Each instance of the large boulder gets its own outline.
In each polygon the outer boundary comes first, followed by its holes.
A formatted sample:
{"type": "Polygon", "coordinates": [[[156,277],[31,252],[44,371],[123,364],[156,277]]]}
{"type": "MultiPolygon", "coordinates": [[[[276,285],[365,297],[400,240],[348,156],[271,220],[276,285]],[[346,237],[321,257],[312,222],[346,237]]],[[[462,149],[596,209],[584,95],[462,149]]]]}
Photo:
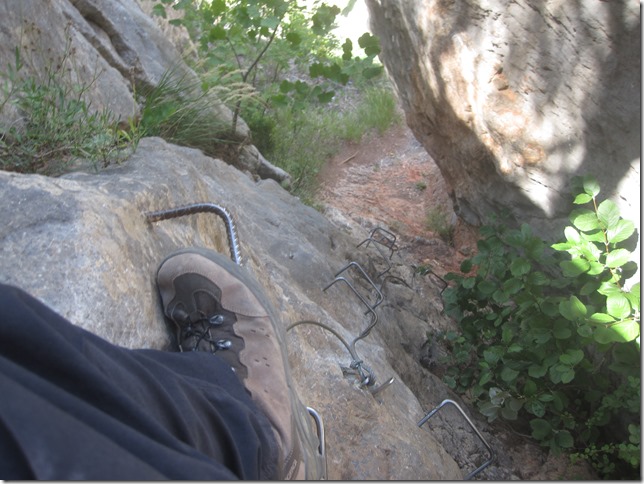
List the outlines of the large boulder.
{"type": "MultiPolygon", "coordinates": [[[[178,50],[157,24],[134,0],[63,0],[44,2],[37,0],[7,0],[0,3],[0,80],[8,86],[18,78],[34,78],[38,83],[57,82],[85,90],[83,98],[91,110],[102,111],[107,110],[126,125],[129,119],[138,119],[141,113],[136,93],[143,93],[158,86],[163,79],[172,76],[188,88],[201,85],[196,74],[184,61],[178,50]],[[18,72],[10,75],[11,70],[16,68],[16,54],[22,65],[18,72]]],[[[238,119],[234,133],[225,133],[229,138],[239,144],[239,149],[231,161],[252,174],[264,178],[272,178],[280,182],[289,180],[289,174],[269,163],[249,141],[250,131],[243,119],[238,119]]],[[[203,109],[222,126],[232,127],[233,113],[213,95],[209,93],[203,109]]],[[[0,103],[0,135],[6,128],[21,124],[21,113],[8,104],[0,103]]],[[[185,97],[191,93],[180,93],[178,97],[185,97]]],[[[220,137],[222,133],[213,133],[213,138],[220,137]]]]}
{"type": "MultiPolygon", "coordinates": [[[[361,333],[370,321],[363,304],[343,282],[322,290],[349,261],[358,261],[364,268],[383,266],[373,246],[357,248],[359,241],[298,200],[272,180],[254,181],[235,168],[192,149],[171,145],[158,138],[142,139],[135,154],[125,164],[94,174],[78,172],[58,178],[0,172],[0,195],[4,209],[0,214],[0,281],[23,288],[75,323],[121,346],[165,349],[170,342],[170,329],[164,320],[155,284],[156,268],[170,251],[195,244],[229,254],[225,224],[215,213],[196,214],[150,223],[144,213],[199,202],[212,202],[228,209],[236,223],[243,267],[257,277],[280,316],[282,328],[301,320],[314,320],[330,326],[349,342],[361,333]]],[[[301,325],[285,333],[295,383],[304,402],[321,413],[325,426],[329,479],[462,479],[462,471],[435,439],[432,430],[416,427],[426,410],[395,370],[396,355],[385,349],[387,333],[372,333],[356,344],[358,354],[376,375],[377,385],[394,376],[395,382],[374,396],[341,368],[352,362],[348,351],[332,333],[314,325],[301,325]]],[[[417,354],[429,329],[427,318],[400,308],[377,325],[408,325],[406,346],[417,354]]],[[[403,285],[396,289],[397,299],[413,300],[415,291],[403,285]]],[[[354,284],[361,291],[366,291],[359,279],[354,284]]]]}
{"type": "Polygon", "coordinates": [[[517,220],[530,222],[547,235],[559,235],[562,221],[570,209],[569,182],[573,175],[592,174],[599,180],[605,195],[617,202],[625,216],[639,222],[641,44],[640,39],[640,6],[631,0],[574,2],[563,0],[536,1],[531,0],[367,0],[372,32],[381,39],[381,59],[395,84],[406,115],[408,125],[435,160],[452,190],[456,212],[472,225],[488,221],[491,214],[507,208],[517,220]]]}

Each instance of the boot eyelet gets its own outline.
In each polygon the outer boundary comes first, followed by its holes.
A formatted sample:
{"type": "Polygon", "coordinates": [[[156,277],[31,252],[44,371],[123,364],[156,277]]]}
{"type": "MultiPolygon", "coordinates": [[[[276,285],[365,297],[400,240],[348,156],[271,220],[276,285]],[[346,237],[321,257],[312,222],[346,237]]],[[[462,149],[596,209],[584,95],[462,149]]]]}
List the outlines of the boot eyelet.
{"type": "Polygon", "coordinates": [[[222,325],[224,321],[224,316],[220,314],[216,314],[218,315],[211,316],[208,321],[211,325],[218,326],[222,325]]]}

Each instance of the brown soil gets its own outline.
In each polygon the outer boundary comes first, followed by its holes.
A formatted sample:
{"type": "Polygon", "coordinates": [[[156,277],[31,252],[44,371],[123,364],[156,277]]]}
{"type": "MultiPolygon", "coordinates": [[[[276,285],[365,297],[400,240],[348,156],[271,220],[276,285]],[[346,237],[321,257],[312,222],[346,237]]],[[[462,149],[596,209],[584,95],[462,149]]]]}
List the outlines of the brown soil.
{"type": "Polygon", "coordinates": [[[461,261],[471,255],[476,246],[477,230],[456,219],[449,195],[450,190],[433,160],[406,125],[400,123],[383,134],[366,136],[359,142],[346,144],[340,152],[324,166],[319,175],[320,187],[316,195],[317,200],[326,206],[334,207],[346,217],[364,225],[381,226],[397,235],[400,247],[410,254],[418,266],[425,266],[441,277],[449,271],[458,271],[461,261]],[[446,223],[447,231],[436,231],[436,226],[428,222],[428,215],[433,214],[446,223]]]}

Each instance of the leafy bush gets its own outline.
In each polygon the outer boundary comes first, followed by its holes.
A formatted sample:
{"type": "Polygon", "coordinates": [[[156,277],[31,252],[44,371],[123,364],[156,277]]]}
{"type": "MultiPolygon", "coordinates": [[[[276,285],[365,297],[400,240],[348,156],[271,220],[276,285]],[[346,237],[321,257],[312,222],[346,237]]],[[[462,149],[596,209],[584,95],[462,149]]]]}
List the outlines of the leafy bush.
{"type": "Polygon", "coordinates": [[[640,457],[640,284],[624,285],[637,269],[628,247],[636,238],[634,223],[622,218],[616,205],[608,199],[598,203],[599,185],[592,177],[575,178],[575,204],[582,206],[570,214],[571,225],[564,229],[565,241],[550,246],[534,234],[528,224],[514,230],[502,225],[482,227],[477,255],[463,262],[461,269],[465,275],[449,274],[446,278],[456,283],[444,291],[445,311],[458,322],[461,331],[446,334],[452,348],[451,367],[444,378],[447,383],[476,401],[480,411],[491,421],[499,417],[509,421],[555,452],[565,449],[578,459],[586,459],[605,477],[639,476],[640,457]]]}
{"type": "Polygon", "coordinates": [[[328,110],[316,104],[301,105],[297,110],[287,106],[273,110],[271,118],[275,121],[270,125],[269,144],[262,144],[271,148],[263,154],[274,163],[291,174],[293,182],[291,188],[294,194],[301,197],[304,203],[311,204],[317,184],[317,175],[324,163],[338,151],[343,141],[358,140],[367,133],[373,130],[380,132],[388,121],[388,126],[399,121],[393,92],[385,87],[375,86],[363,90],[358,97],[357,105],[353,109],[343,112],[339,110],[328,110]]]}
{"type": "Polygon", "coordinates": [[[200,80],[176,69],[169,69],[155,86],[140,92],[142,108],[138,126],[141,136],[158,136],[172,143],[197,148],[210,155],[215,155],[221,144],[226,143],[230,138],[230,126],[220,118],[216,110],[221,100],[209,94],[209,90],[204,88],[200,80]]]}
{"type": "Polygon", "coordinates": [[[21,77],[20,72],[23,66],[19,49],[15,48],[15,64],[0,74],[3,83],[0,95],[0,112],[11,107],[16,109],[22,119],[10,126],[0,126],[0,168],[4,170],[51,175],[59,175],[67,171],[79,160],[88,161],[96,167],[100,164],[105,166],[123,156],[122,150],[136,143],[130,134],[118,127],[117,120],[109,110],[95,111],[84,99],[84,95],[91,86],[95,79],[84,85],[73,83],[66,78],[65,68],[67,52],[56,65],[52,62],[41,77],[21,77]]]}
{"type": "MultiPolygon", "coordinates": [[[[200,61],[194,67],[202,80],[205,90],[216,88],[216,94],[234,113],[229,131],[234,131],[240,115],[249,126],[253,142],[266,158],[291,174],[293,181],[290,189],[306,203],[312,203],[316,175],[320,167],[334,153],[339,141],[347,139],[356,140],[373,127],[381,133],[399,118],[395,97],[389,88],[377,82],[384,70],[375,57],[381,52],[378,39],[367,32],[358,39],[358,46],[365,56],[355,55],[353,43],[348,39],[342,43],[332,34],[336,17],[341,11],[338,7],[319,2],[309,3],[290,0],[241,0],[204,2],[193,0],[159,0],[153,9],[155,14],[166,17],[168,8],[184,11],[183,17],[169,22],[187,27],[198,49],[200,61]],[[354,110],[344,110],[337,95],[348,87],[360,90],[362,101],[354,110]],[[331,107],[332,100],[340,106],[331,107]]],[[[146,101],[154,114],[144,112],[143,121],[164,117],[163,109],[158,108],[159,103],[146,101]]],[[[196,119],[196,114],[185,119],[196,119]]]]}

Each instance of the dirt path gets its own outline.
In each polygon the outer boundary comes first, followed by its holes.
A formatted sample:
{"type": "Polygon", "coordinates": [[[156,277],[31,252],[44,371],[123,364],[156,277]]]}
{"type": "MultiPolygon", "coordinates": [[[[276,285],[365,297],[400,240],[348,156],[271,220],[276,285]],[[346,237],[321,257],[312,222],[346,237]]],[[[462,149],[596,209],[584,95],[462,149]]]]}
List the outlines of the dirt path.
{"type": "Polygon", "coordinates": [[[384,135],[367,136],[361,142],[348,144],[321,170],[319,177],[320,187],[315,198],[325,206],[334,208],[346,217],[363,226],[381,226],[396,234],[402,242],[402,248],[411,254],[418,266],[428,266],[438,275],[442,276],[449,271],[457,271],[462,260],[472,253],[476,239],[476,230],[456,220],[448,193],[449,188],[443,179],[437,166],[423,147],[415,138],[408,127],[404,123],[389,129],[384,135]]]}

